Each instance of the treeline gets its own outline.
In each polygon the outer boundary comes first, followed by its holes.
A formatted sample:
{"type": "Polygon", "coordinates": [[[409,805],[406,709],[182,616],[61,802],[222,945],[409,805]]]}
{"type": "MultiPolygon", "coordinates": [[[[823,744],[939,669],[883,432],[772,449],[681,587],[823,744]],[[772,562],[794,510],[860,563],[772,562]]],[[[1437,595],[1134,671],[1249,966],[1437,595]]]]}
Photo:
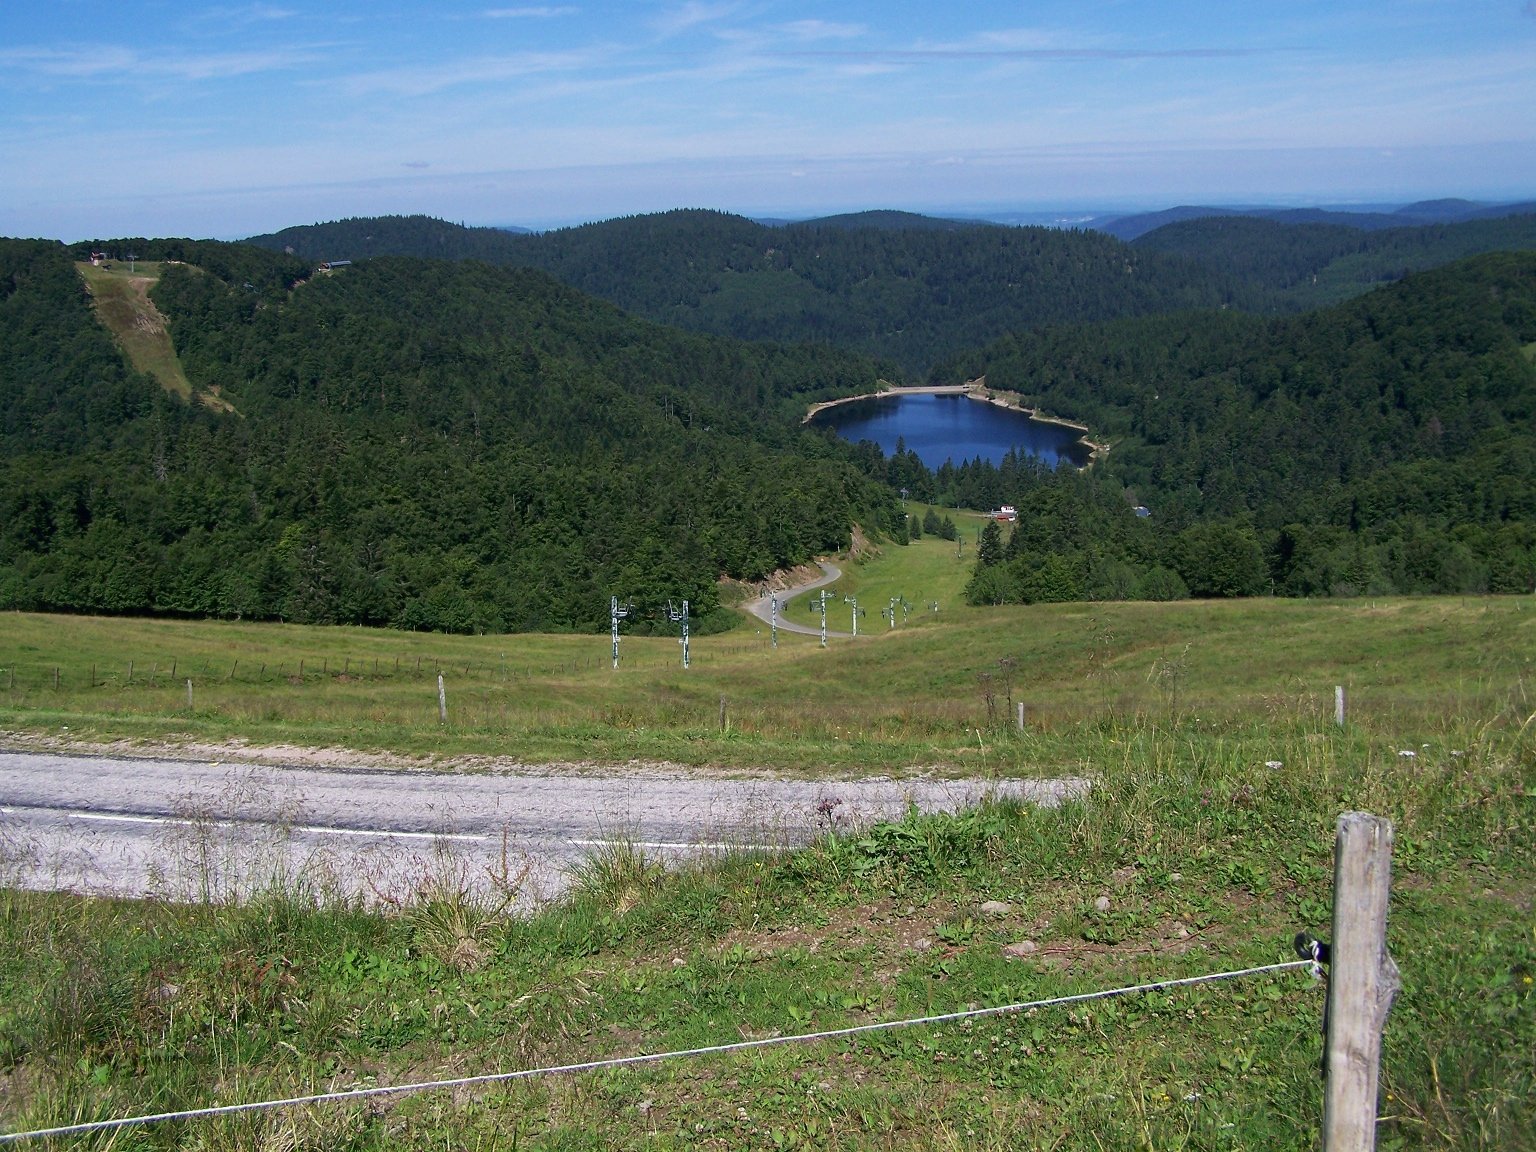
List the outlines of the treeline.
{"type": "Polygon", "coordinates": [[[623,218],[540,234],[515,234],[492,228],[466,228],[423,216],[356,219],[292,228],[250,242],[310,261],[400,254],[536,267],[585,292],[662,323],[748,340],[824,341],[888,360],[908,379],[928,379],[935,365],[1003,337],[1047,326],[1218,308],[1278,315],[1340,302],[1385,283],[1474,254],[1536,248],[1536,214],[1426,223],[1413,216],[1369,218],[1342,213],[1278,213],[1269,218],[1231,214],[1176,220],[1125,243],[1104,233],[991,225],[876,211],[773,227],[721,212],[683,210],[623,218]]]}
{"type": "Polygon", "coordinates": [[[1536,248],[1536,214],[1525,213],[1492,219],[1373,229],[1330,223],[1287,222],[1240,215],[1207,217],[1168,224],[1133,241],[1135,249],[1189,258],[1236,283],[1247,285],[1250,299],[1263,299],[1266,311],[1295,311],[1337,303],[1414,272],[1436,268],[1473,255],[1497,251],[1528,251],[1536,248]]]}
{"type": "Polygon", "coordinates": [[[317,260],[401,253],[481,260],[543,269],[570,286],[667,325],[750,340],[826,342],[892,361],[909,377],[922,378],[934,362],[1014,331],[1052,322],[1071,322],[1240,302],[1224,279],[1189,260],[1136,249],[1100,233],[962,223],[879,213],[773,227],[721,212],[686,210],[618,219],[541,234],[516,235],[492,229],[465,229],[425,217],[387,217],[310,226],[252,238],[251,243],[317,260]]]}
{"type": "MultiPolygon", "coordinates": [[[[1338,308],[1275,321],[1218,312],[1021,334],[949,369],[956,378],[985,373],[991,385],[1020,392],[1049,411],[1086,422],[1115,446],[1094,469],[1093,485],[1121,492],[1121,506],[1146,505],[1155,554],[1126,556],[1133,566],[1156,563],[1177,573],[1195,594],[1244,594],[1267,590],[1296,595],[1426,592],[1531,591],[1536,578],[1536,255],[1489,255],[1409,279],[1338,308]]],[[[1016,504],[1024,517],[1060,515],[1031,506],[1028,487],[1002,470],[976,468],[991,496],[1016,504]]],[[[1088,582],[1094,558],[1081,554],[1072,563],[1080,581],[1088,582]]],[[[1020,599],[1021,570],[1002,582],[1020,599]]],[[[1027,549],[1036,529],[1025,525],[1018,549],[1027,549]]]]}
{"type": "MultiPolygon", "coordinates": [[[[868,360],[824,347],[788,349],[686,335],[636,320],[532,271],[406,259],[375,260],[289,288],[295,263],[251,249],[226,253],[225,279],[212,259],[168,267],[151,294],[169,322],[184,367],[200,391],[219,384],[238,416],[183,403],[130,369],[95,319],[64,247],[0,241],[0,377],[6,420],[0,475],[0,608],[237,617],[471,631],[594,629],[606,625],[609,595],[635,602],[634,627],[660,617],[668,600],[689,599],[701,629],[724,624],[716,582],[722,574],[747,580],[846,546],[855,520],[878,532],[901,527],[895,496],[851,465],[848,452],[776,415],[803,395],[869,386],[877,370],[868,360]]],[[[141,258],[178,258],[135,240],[141,258]]]]}

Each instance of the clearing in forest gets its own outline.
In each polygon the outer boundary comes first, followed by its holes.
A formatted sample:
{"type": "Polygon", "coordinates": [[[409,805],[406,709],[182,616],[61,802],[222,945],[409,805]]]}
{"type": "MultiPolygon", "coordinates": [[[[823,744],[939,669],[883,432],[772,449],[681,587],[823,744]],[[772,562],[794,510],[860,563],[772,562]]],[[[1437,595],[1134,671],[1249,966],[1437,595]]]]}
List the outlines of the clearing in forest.
{"type": "MultiPolygon", "coordinates": [[[[149,289],[159,280],[163,266],[160,262],[137,261],[126,267],[119,261],[101,266],[79,261],[76,265],[91,293],[96,314],[114,337],[134,368],[153,377],[167,390],[189,400],[193,396],[193,388],[181,364],[168,330],[167,320],[149,297],[149,289]]],[[[232,411],[232,406],[220,397],[216,388],[199,396],[202,403],[217,410],[232,411]]]]}

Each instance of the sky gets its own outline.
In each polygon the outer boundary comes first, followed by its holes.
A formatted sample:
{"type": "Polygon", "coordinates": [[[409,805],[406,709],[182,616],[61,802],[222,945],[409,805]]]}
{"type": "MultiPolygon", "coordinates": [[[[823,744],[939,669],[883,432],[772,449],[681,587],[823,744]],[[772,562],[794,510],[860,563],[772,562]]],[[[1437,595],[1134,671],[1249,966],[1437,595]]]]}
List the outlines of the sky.
{"type": "Polygon", "coordinates": [[[489,4],[283,0],[207,4],[178,0],[0,0],[0,235],[80,239],[171,235],[230,239],[345,217],[422,213],[456,222],[543,228],[687,206],[785,218],[878,208],[944,213],[1133,211],[1185,204],[1381,204],[1454,196],[1495,202],[1536,198],[1536,0],[1028,0],[918,3],[901,0],[490,0],[489,4]]]}

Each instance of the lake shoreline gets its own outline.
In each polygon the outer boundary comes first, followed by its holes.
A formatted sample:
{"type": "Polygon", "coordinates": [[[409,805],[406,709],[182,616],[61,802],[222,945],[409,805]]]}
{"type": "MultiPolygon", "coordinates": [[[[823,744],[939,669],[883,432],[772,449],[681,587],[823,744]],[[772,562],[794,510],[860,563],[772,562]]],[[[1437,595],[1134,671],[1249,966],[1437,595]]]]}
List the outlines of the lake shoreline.
{"type": "Polygon", "coordinates": [[[1057,417],[1040,414],[1038,409],[1023,405],[1021,394],[988,388],[984,376],[960,385],[886,386],[874,392],[819,402],[811,406],[802,420],[802,424],[808,424],[819,414],[834,407],[862,401],[907,395],[955,395],[1024,414],[1032,421],[1066,428],[1080,434],[1076,442],[1087,449],[1087,459],[1080,467],[1086,469],[1109,453],[1110,444],[1089,439],[1090,428],[1083,424],[1057,417]]]}

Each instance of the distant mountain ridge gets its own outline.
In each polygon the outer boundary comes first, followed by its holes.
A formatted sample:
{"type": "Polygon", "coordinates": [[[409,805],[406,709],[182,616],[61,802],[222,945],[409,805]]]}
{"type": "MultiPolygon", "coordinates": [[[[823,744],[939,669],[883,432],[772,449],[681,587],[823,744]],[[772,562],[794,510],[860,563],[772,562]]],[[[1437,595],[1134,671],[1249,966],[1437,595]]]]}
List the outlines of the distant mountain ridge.
{"type": "Polygon", "coordinates": [[[465,228],[422,216],[343,220],[249,238],[249,243],[314,261],[399,254],[540,268],[571,286],[641,315],[675,327],[751,340],[829,342],[893,362],[908,377],[921,378],[933,362],[1015,331],[1042,325],[1237,303],[1222,275],[1181,257],[1137,252],[1106,234],[943,220],[894,212],[861,213],[772,227],[728,213],[689,209],[623,218],[533,235],[513,235],[491,228],[465,228]]]}
{"type": "Polygon", "coordinates": [[[1418,225],[1456,223],[1505,217],[1536,212],[1536,202],[1531,201],[1491,204],[1451,198],[1412,203],[1391,209],[1293,208],[1270,206],[1235,207],[1181,206],[1158,211],[1097,219],[1089,226],[1129,242],[1172,223],[1211,217],[1249,217],[1289,224],[1331,224],[1365,230],[1387,229],[1418,225]]]}
{"type": "Polygon", "coordinates": [[[538,268],[581,290],[653,320],[681,328],[751,340],[829,342],[892,362],[891,372],[921,380],[939,362],[1012,333],[1044,326],[1221,306],[1263,313],[1294,311],[1337,302],[1407,274],[1482,252],[1536,248],[1536,214],[1516,214],[1524,205],[1488,206],[1462,200],[1436,200],[1370,214],[1318,209],[1224,209],[1187,207],[1126,219],[1127,243],[1101,230],[1010,226],[880,210],[768,225],[726,213],[695,209],[634,216],[536,234],[466,227],[423,216],[353,219],[282,230],[247,242],[314,261],[408,255],[538,268]]]}

